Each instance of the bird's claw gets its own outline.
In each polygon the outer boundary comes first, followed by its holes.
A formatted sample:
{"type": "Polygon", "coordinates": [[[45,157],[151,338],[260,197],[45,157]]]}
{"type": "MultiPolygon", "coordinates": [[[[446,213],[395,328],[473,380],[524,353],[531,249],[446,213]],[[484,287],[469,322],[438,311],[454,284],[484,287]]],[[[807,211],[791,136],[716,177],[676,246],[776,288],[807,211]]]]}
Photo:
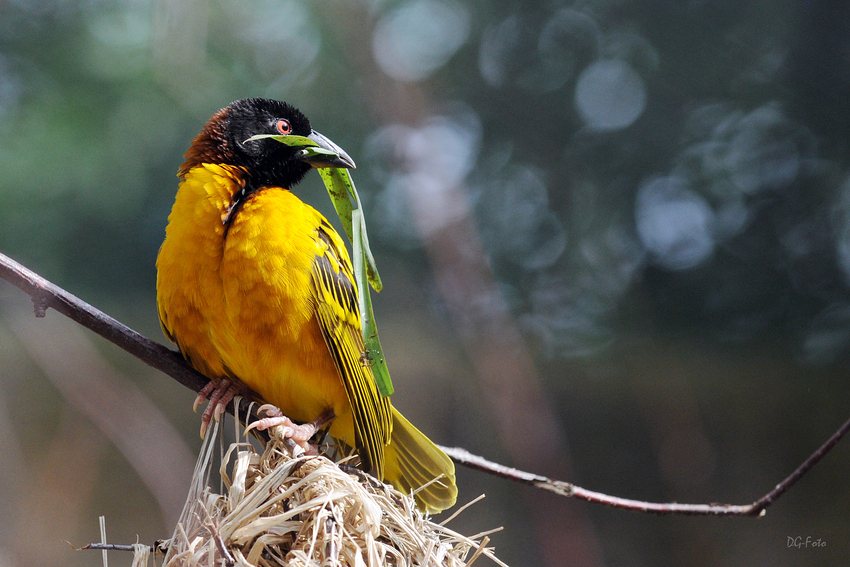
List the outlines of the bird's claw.
{"type": "Polygon", "coordinates": [[[254,429],[261,431],[278,428],[274,433],[284,439],[289,439],[295,446],[288,446],[295,457],[300,455],[295,453],[299,451],[312,455],[317,454],[317,449],[308,442],[318,430],[313,423],[298,425],[282,413],[280,409],[270,404],[264,404],[257,409],[258,414],[262,413],[267,416],[250,424],[245,430],[245,434],[254,429]]]}
{"type": "Polygon", "coordinates": [[[210,381],[198,394],[193,407],[196,412],[198,405],[209,397],[209,402],[202,415],[200,435],[203,438],[208,427],[212,420],[218,421],[235,395],[239,394],[243,387],[229,379],[224,379],[216,381],[210,381]]]}
{"type": "Polygon", "coordinates": [[[198,406],[204,402],[208,398],[210,394],[215,388],[218,385],[219,381],[215,381],[211,380],[203,389],[199,391],[193,405],[193,411],[197,411],[198,406]]]}

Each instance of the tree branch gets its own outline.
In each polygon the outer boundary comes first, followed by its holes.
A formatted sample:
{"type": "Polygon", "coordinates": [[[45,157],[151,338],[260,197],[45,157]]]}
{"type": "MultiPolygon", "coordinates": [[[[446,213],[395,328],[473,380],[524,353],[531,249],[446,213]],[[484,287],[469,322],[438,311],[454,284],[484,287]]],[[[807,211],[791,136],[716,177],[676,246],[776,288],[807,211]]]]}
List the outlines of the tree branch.
{"type": "MultiPolygon", "coordinates": [[[[74,321],[94,332],[138,358],[150,366],[166,374],[193,391],[198,393],[210,380],[191,367],[179,353],[149,339],[42,277],[0,252],[0,278],[4,279],[30,295],[33,302],[35,317],[44,317],[48,308],[52,308],[74,321]]],[[[240,415],[248,415],[250,400],[242,399],[240,403],[240,415]]],[[[227,411],[233,415],[233,404],[230,403],[227,411]]]]}
{"type": "Polygon", "coordinates": [[[766,509],[790,488],[824,456],[829,452],[850,429],[850,419],[791,474],[766,495],[749,505],[707,504],[656,503],[621,498],[585,489],[570,483],[523,471],[502,465],[472,454],[461,448],[439,447],[448,455],[459,464],[519,483],[533,486],[566,497],[572,497],[613,507],[661,515],[675,514],[680,515],[752,516],[761,517],[766,513],[766,509]]]}
{"type": "MultiPolygon", "coordinates": [[[[48,308],[52,308],[101,336],[196,392],[200,391],[210,380],[189,366],[180,354],[143,336],[4,255],[0,253],[0,277],[29,294],[33,302],[36,317],[43,317],[48,308]]],[[[850,418],[832,436],[792,473],[762,498],[749,505],[656,503],[621,498],[588,490],[570,483],[523,471],[489,461],[460,448],[441,447],[456,463],[503,478],[542,489],[564,497],[572,497],[613,507],[655,514],[748,516],[763,517],[767,508],[786,492],[835,446],[850,429],[850,418]]],[[[248,415],[250,402],[243,399],[240,405],[240,415],[248,415]]],[[[228,407],[228,412],[233,413],[232,402],[228,407]]]]}

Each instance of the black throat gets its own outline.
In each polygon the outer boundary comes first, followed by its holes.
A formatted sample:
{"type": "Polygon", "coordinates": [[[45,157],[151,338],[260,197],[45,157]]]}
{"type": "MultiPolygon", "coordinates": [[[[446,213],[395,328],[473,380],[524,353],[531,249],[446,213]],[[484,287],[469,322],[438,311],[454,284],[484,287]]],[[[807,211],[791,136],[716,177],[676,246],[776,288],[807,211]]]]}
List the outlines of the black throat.
{"type": "Polygon", "coordinates": [[[231,225],[244,204],[246,202],[265,185],[254,182],[250,175],[246,174],[239,178],[239,184],[242,188],[234,194],[229,205],[222,215],[222,223],[224,227],[224,237],[226,238],[231,225]]]}

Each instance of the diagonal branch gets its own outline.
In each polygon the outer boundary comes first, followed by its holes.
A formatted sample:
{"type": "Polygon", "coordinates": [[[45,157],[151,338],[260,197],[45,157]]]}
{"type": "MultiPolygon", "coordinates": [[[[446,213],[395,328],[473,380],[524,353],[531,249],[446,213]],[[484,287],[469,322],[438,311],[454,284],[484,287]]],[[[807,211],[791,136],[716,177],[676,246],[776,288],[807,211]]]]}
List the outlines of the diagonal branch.
{"type": "MultiPolygon", "coordinates": [[[[194,391],[199,392],[210,380],[189,366],[179,354],[147,338],[38,275],[5,255],[0,254],[0,276],[30,295],[34,304],[36,317],[43,317],[48,308],[52,308],[115,344],[194,391]]],[[[820,447],[791,474],[760,499],[749,505],[656,503],[621,498],[588,490],[570,483],[523,471],[489,461],[460,448],[441,447],[456,463],[503,478],[532,486],[566,497],[573,497],[618,508],[664,515],[668,514],[689,515],[763,516],[767,508],[785,493],[834,447],[850,430],[849,419],[820,447]]],[[[242,398],[240,405],[241,415],[248,415],[250,403],[242,398]]],[[[228,407],[228,412],[232,413],[232,402],[228,407]]]]}
{"type": "MultiPolygon", "coordinates": [[[[0,278],[4,279],[30,295],[33,302],[35,317],[44,317],[48,308],[52,308],[74,321],[94,332],[138,358],[150,366],[161,371],[193,391],[198,392],[208,383],[209,379],[188,365],[180,354],[138,333],[117,320],[90,305],[5,255],[0,254],[0,278]]],[[[242,399],[240,406],[240,415],[248,415],[249,400],[242,399]]],[[[232,402],[228,407],[228,412],[232,414],[232,402]]]]}

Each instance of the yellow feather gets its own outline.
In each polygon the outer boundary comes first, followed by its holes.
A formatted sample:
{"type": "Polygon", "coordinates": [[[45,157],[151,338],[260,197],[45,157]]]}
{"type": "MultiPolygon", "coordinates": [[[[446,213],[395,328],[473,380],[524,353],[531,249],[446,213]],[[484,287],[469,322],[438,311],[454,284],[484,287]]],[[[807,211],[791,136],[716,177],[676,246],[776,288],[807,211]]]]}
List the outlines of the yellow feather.
{"type": "Polygon", "coordinates": [[[351,263],[342,240],[323,216],[283,187],[264,187],[252,193],[225,225],[234,195],[242,189],[239,167],[203,163],[184,173],[157,262],[157,298],[162,329],[197,369],[209,376],[236,378],[296,421],[310,422],[330,407],[336,416],[328,432],[334,438],[357,449],[368,471],[409,492],[441,474],[446,476],[445,486],[431,485],[417,497],[422,506],[436,512],[455,503],[454,465],[443,453],[390,406],[389,399],[380,396],[365,357],[351,263]]]}

